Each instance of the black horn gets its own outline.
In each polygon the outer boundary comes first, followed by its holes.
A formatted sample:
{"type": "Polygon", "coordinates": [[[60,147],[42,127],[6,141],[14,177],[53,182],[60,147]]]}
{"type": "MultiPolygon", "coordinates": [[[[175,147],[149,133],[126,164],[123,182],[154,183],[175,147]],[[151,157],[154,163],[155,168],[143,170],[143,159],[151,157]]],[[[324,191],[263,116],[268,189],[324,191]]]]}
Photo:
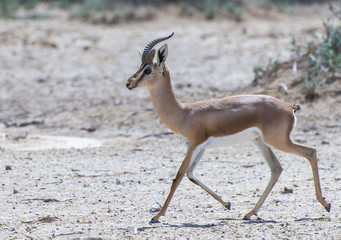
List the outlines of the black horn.
{"type": "Polygon", "coordinates": [[[148,55],[154,46],[160,42],[168,39],[174,35],[174,31],[173,33],[167,36],[163,37],[157,38],[151,41],[145,48],[141,57],[142,63],[145,63],[145,61],[148,55]]]}

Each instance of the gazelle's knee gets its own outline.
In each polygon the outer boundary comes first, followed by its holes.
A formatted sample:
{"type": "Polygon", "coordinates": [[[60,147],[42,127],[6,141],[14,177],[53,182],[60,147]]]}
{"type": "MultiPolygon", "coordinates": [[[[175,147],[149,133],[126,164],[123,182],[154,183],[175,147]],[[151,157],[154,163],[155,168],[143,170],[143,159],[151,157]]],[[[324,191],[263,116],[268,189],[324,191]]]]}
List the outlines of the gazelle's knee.
{"type": "Polygon", "coordinates": [[[317,159],[317,150],[315,148],[311,148],[311,154],[313,158],[317,159]]]}
{"type": "Polygon", "coordinates": [[[279,166],[278,165],[276,169],[276,173],[279,177],[283,171],[283,167],[280,165],[279,166]]]}
{"type": "Polygon", "coordinates": [[[317,159],[317,152],[315,148],[309,147],[308,147],[301,145],[293,143],[290,143],[284,151],[296,154],[297,155],[304,157],[310,161],[310,162],[318,160],[317,159]]]}
{"type": "Polygon", "coordinates": [[[309,160],[312,159],[316,159],[317,157],[317,152],[315,148],[307,147],[298,145],[296,145],[300,147],[304,157],[308,158],[309,160]]]}
{"type": "Polygon", "coordinates": [[[281,166],[277,166],[276,168],[271,169],[271,177],[274,179],[278,180],[280,176],[283,171],[283,168],[281,166]]]}
{"type": "Polygon", "coordinates": [[[186,173],[187,178],[194,183],[196,183],[196,179],[195,178],[192,170],[188,170],[186,173]]]}

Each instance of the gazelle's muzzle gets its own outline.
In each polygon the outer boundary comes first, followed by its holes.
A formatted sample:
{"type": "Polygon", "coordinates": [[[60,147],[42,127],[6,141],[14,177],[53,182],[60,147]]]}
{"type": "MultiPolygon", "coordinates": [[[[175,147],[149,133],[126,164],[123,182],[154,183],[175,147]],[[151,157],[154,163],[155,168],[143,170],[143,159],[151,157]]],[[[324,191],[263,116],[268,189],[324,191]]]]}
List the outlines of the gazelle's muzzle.
{"type": "Polygon", "coordinates": [[[136,79],[131,77],[131,78],[128,79],[126,83],[126,87],[130,90],[131,90],[137,87],[136,81],[137,83],[136,79]]]}
{"type": "Polygon", "coordinates": [[[131,89],[138,87],[139,83],[142,79],[144,75],[144,70],[150,65],[146,65],[144,64],[142,65],[141,65],[138,71],[127,80],[126,86],[129,90],[133,90],[131,89]]]}
{"type": "Polygon", "coordinates": [[[126,86],[130,91],[132,88],[130,88],[130,85],[127,81],[126,86]]]}

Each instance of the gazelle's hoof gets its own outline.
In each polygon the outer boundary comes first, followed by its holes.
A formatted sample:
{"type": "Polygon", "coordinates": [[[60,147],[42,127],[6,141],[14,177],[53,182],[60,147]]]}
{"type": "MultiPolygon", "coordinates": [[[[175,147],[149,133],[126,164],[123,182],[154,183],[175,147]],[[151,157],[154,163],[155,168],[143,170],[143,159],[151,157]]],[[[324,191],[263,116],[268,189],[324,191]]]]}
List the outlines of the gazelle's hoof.
{"type": "Polygon", "coordinates": [[[330,202],[327,207],[324,208],[329,212],[330,212],[331,206],[330,202]]]}
{"type": "MultiPolygon", "coordinates": [[[[243,219],[244,220],[251,220],[251,218],[252,214],[249,218],[246,214],[243,219]]],[[[262,218],[257,216],[256,214],[254,215],[258,218],[255,220],[259,221],[262,221],[262,218]]]]}
{"type": "Polygon", "coordinates": [[[158,222],[160,221],[153,219],[155,218],[152,218],[149,223],[150,224],[160,223],[158,222]]]}
{"type": "Polygon", "coordinates": [[[243,220],[251,220],[251,218],[253,215],[257,217],[257,220],[261,220],[261,218],[256,215],[258,214],[254,213],[253,209],[252,211],[248,213],[244,216],[243,220]]]}
{"type": "Polygon", "coordinates": [[[226,202],[224,205],[226,209],[227,208],[229,210],[231,210],[231,203],[230,202],[226,202]]]}

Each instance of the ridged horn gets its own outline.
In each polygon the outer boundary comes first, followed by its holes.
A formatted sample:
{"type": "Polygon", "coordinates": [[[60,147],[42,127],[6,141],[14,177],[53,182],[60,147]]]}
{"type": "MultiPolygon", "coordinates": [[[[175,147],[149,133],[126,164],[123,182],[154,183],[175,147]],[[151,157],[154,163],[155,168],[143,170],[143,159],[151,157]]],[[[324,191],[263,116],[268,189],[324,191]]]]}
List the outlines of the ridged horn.
{"type": "Polygon", "coordinates": [[[145,48],[141,57],[142,64],[143,62],[144,64],[147,56],[150,52],[154,46],[160,42],[161,42],[170,38],[174,35],[174,31],[173,33],[167,36],[163,37],[157,38],[151,41],[145,48]]]}

